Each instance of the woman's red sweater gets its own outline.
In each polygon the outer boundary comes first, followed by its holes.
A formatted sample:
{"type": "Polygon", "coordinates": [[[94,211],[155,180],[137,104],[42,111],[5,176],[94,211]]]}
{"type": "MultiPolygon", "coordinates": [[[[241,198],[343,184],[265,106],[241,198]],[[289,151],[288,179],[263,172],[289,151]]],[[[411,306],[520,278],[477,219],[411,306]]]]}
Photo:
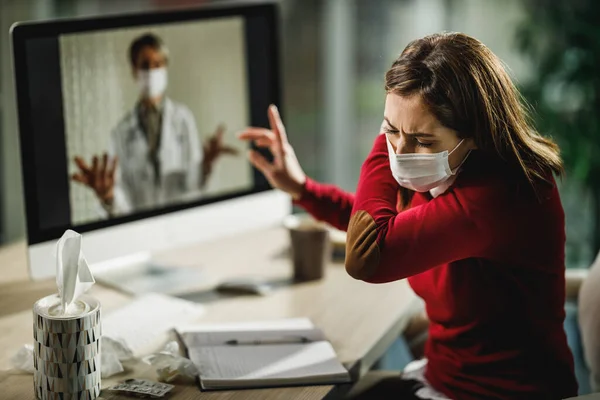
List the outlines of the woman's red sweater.
{"type": "MultiPolygon", "coordinates": [[[[430,321],[429,335],[425,350],[428,360],[426,377],[433,387],[454,399],[560,399],[578,394],[572,359],[563,327],[565,292],[565,218],[558,191],[552,177],[549,185],[540,184],[535,193],[523,174],[510,169],[506,164],[477,150],[473,151],[463,165],[453,185],[444,193],[433,199],[429,193],[415,193],[409,208],[398,212],[398,185],[391,174],[385,136],[380,134],[362,168],[355,196],[336,187],[307,180],[304,193],[296,203],[316,217],[348,232],[346,267],[352,276],[373,283],[383,283],[406,278],[416,293],[423,298],[430,321]]],[[[380,312],[393,305],[382,304],[380,312]]]]}

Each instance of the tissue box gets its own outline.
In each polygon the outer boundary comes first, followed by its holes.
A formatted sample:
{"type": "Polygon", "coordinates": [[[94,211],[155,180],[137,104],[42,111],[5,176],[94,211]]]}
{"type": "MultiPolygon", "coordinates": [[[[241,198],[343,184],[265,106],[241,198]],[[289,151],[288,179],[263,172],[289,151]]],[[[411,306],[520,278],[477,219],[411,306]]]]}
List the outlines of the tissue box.
{"type": "Polygon", "coordinates": [[[37,301],[33,308],[34,321],[33,325],[34,347],[34,385],[36,398],[44,400],[49,399],[95,399],[100,396],[101,378],[101,347],[101,320],[100,315],[101,307],[99,301],[89,295],[82,295],[75,303],[72,312],[65,315],[56,311],[60,308],[60,297],[56,295],[51,295],[37,301]]]}

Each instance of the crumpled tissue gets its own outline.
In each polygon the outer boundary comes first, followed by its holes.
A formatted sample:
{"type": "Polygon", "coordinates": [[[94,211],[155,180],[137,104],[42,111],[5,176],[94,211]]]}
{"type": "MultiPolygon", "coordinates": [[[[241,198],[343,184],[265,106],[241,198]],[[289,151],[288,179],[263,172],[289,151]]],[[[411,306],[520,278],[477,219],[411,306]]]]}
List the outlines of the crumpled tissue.
{"type": "Polygon", "coordinates": [[[124,361],[134,359],[133,354],[129,347],[120,339],[116,339],[106,336],[102,336],[101,341],[102,350],[101,357],[101,374],[104,379],[124,371],[121,361],[124,361]]]}
{"type": "Polygon", "coordinates": [[[10,359],[10,364],[15,370],[28,373],[33,374],[35,370],[34,365],[34,353],[33,346],[29,344],[26,344],[15,353],[10,359]]]}
{"type": "Polygon", "coordinates": [[[158,375],[159,380],[165,382],[170,382],[174,380],[178,377],[189,379],[194,379],[200,373],[191,360],[180,355],[179,352],[179,344],[175,341],[169,341],[162,351],[150,355],[143,358],[143,361],[156,367],[156,371],[158,375]]]}

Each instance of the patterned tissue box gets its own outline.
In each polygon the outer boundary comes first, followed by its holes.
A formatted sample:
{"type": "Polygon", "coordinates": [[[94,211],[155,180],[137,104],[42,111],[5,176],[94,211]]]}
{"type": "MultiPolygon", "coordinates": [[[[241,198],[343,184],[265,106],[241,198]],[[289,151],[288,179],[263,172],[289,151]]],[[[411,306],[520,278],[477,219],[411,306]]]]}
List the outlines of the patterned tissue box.
{"type": "Polygon", "coordinates": [[[52,295],[39,300],[34,306],[33,312],[34,316],[33,332],[34,340],[34,386],[36,398],[44,400],[50,400],[59,399],[64,400],[73,399],[92,400],[99,397],[101,385],[101,367],[100,363],[101,353],[101,310],[100,303],[92,297],[83,294],[78,300],[82,312],[75,315],[53,315],[52,311],[60,301],[57,295],[52,295]]]}

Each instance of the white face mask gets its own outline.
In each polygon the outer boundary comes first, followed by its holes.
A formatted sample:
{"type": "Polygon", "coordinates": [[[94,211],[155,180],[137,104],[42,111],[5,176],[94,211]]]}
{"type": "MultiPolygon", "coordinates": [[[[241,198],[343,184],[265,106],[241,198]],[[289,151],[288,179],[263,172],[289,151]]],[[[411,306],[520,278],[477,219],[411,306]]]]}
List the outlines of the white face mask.
{"type": "Polygon", "coordinates": [[[449,165],[448,156],[462,144],[463,138],[451,152],[445,151],[439,153],[427,154],[409,153],[411,154],[395,154],[389,139],[386,138],[392,174],[398,183],[405,188],[419,192],[426,192],[440,185],[453,175],[458,168],[452,171],[449,165]]]}
{"type": "Polygon", "coordinates": [[[167,69],[163,66],[162,68],[158,68],[146,70],[138,70],[137,75],[137,81],[140,92],[144,97],[153,98],[161,95],[165,92],[167,85],[167,69]]]}

